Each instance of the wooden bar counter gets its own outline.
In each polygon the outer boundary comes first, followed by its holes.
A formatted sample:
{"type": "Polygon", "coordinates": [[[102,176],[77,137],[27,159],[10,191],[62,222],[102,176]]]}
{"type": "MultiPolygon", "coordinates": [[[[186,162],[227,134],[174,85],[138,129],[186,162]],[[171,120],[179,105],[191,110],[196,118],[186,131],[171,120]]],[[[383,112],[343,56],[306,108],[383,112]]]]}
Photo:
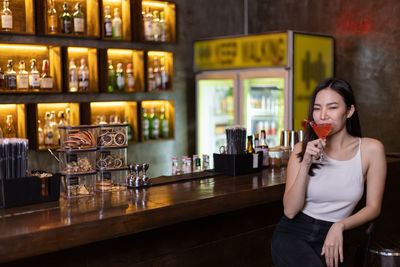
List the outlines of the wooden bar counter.
{"type": "MultiPolygon", "coordinates": [[[[0,211],[0,262],[12,266],[31,264],[46,266],[105,266],[109,265],[136,266],[199,266],[219,264],[224,267],[228,264],[250,266],[270,264],[269,253],[269,241],[274,228],[282,213],[282,198],[284,190],[285,171],[266,169],[262,172],[234,177],[221,175],[189,180],[154,186],[144,189],[98,194],[94,197],[68,200],[9,209],[0,211]]],[[[158,181],[169,178],[157,178],[158,181]]]]}

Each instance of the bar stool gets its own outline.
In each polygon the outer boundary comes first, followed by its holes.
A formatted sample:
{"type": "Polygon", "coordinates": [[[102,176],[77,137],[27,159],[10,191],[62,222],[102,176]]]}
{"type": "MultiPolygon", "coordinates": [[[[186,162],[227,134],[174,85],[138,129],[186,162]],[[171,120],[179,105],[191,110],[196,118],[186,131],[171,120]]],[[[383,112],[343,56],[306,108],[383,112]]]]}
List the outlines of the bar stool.
{"type": "Polygon", "coordinates": [[[388,238],[379,238],[379,240],[373,240],[369,249],[368,261],[367,266],[382,267],[400,267],[400,239],[388,238]]]}

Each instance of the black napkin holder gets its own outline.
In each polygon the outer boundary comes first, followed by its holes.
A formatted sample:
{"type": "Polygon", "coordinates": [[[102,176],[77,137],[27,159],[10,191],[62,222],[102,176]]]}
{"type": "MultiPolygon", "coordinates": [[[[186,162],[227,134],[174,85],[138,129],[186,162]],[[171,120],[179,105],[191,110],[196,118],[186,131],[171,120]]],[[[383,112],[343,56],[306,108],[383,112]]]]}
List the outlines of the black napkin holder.
{"type": "Polygon", "coordinates": [[[8,208],[27,205],[45,202],[55,201],[59,201],[60,191],[60,174],[56,174],[52,176],[45,178],[39,178],[35,176],[30,176],[11,179],[0,179],[0,209],[8,208]]]}
{"type": "Polygon", "coordinates": [[[261,171],[262,167],[263,157],[263,153],[258,151],[258,163],[253,162],[254,158],[253,154],[219,154],[213,153],[214,165],[214,171],[218,173],[222,173],[228,175],[235,176],[240,175],[257,172],[261,171]]]}

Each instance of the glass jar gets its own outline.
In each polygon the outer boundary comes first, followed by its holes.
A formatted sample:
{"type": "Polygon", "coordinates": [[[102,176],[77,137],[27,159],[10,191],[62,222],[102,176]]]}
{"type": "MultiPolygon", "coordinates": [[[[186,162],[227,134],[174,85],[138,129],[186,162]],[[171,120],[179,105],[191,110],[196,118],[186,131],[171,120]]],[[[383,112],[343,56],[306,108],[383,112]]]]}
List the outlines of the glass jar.
{"type": "Polygon", "coordinates": [[[282,152],[281,147],[277,146],[279,147],[273,147],[269,149],[268,153],[269,159],[269,163],[270,167],[275,168],[281,168],[282,162],[282,152]]]}

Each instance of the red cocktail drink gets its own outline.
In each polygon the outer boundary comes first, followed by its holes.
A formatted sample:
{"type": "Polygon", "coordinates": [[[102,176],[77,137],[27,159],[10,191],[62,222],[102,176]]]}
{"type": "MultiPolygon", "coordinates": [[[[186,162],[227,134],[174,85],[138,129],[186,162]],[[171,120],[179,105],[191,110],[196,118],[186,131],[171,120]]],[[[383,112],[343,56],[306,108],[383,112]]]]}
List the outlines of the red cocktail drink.
{"type": "Polygon", "coordinates": [[[314,131],[318,137],[324,140],[326,140],[327,135],[328,136],[332,129],[332,125],[330,124],[321,124],[319,125],[315,123],[311,124],[311,125],[314,131]]]}
{"type": "MultiPolygon", "coordinates": [[[[324,123],[326,124],[317,124],[314,122],[306,121],[310,124],[314,131],[317,136],[321,139],[325,140],[332,130],[333,126],[330,124],[324,123]]],[[[321,150],[321,151],[318,164],[319,163],[324,163],[325,161],[323,157],[323,150],[321,150]]]]}

